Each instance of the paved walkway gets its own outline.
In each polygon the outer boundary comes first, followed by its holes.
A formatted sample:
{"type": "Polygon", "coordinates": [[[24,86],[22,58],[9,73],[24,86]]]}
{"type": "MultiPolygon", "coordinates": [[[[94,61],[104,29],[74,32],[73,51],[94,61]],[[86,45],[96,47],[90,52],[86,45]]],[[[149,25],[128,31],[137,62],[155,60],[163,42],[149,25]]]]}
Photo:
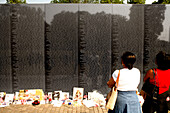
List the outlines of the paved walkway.
{"type": "Polygon", "coordinates": [[[99,107],[93,107],[87,108],[86,106],[82,106],[74,107],[70,105],[63,105],[60,107],[52,107],[54,106],[50,104],[47,104],[43,105],[34,106],[30,105],[11,105],[7,107],[1,108],[0,109],[0,113],[107,113],[107,110],[99,107]]]}
{"type": "MultiPolygon", "coordinates": [[[[74,107],[70,105],[63,105],[60,107],[53,107],[53,105],[49,104],[45,104],[36,106],[28,105],[11,105],[7,107],[0,108],[0,113],[107,113],[107,110],[103,108],[97,107],[92,107],[88,108],[85,106],[80,106],[74,107]]],[[[169,113],[170,113],[170,111],[168,112],[169,113]]]]}

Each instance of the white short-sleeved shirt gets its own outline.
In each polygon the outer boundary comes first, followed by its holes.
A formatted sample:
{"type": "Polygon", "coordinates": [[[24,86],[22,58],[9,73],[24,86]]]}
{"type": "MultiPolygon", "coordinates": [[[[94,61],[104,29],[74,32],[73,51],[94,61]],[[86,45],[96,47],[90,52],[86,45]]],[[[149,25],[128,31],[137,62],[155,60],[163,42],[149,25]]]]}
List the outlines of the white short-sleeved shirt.
{"type": "MultiPolygon", "coordinates": [[[[123,91],[136,91],[138,86],[140,82],[140,73],[139,69],[135,68],[133,68],[130,70],[127,68],[122,68],[124,69],[120,69],[120,75],[119,79],[118,90],[123,91]]],[[[119,70],[115,70],[113,74],[112,75],[112,76],[115,82],[117,79],[119,70]]]]}

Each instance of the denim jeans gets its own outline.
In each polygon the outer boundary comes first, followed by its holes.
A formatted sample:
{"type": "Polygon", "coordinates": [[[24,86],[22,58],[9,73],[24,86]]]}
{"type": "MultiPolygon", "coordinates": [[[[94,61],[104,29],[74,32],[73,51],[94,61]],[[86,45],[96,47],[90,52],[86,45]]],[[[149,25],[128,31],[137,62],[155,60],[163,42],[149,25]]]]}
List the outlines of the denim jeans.
{"type": "Polygon", "coordinates": [[[109,110],[108,113],[142,113],[141,108],[138,97],[136,94],[136,91],[118,91],[118,95],[117,100],[115,105],[114,110],[109,110]]]}

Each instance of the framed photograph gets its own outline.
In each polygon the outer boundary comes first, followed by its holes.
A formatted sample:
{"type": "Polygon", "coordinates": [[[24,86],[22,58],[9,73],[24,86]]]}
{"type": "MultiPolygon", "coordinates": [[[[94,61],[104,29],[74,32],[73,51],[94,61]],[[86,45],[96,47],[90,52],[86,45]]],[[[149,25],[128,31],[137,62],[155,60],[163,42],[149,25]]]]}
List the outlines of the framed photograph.
{"type": "Polygon", "coordinates": [[[14,94],[15,97],[15,100],[19,100],[19,92],[15,92],[15,96],[14,94]]]}
{"type": "Polygon", "coordinates": [[[84,88],[82,88],[74,87],[73,90],[73,100],[78,101],[84,100],[83,99],[84,88]]]}
{"type": "Polygon", "coordinates": [[[36,89],[36,97],[38,98],[39,97],[38,101],[39,99],[40,101],[44,99],[43,96],[44,98],[44,93],[42,89],[36,89]]]}
{"type": "Polygon", "coordinates": [[[91,100],[92,98],[92,96],[93,92],[88,92],[88,100],[91,100]]]}
{"type": "Polygon", "coordinates": [[[5,96],[5,92],[0,92],[0,104],[4,102],[5,96]]]}
{"type": "Polygon", "coordinates": [[[10,102],[8,103],[13,102],[14,96],[14,94],[6,94],[5,98],[5,102],[10,102]]]}
{"type": "Polygon", "coordinates": [[[62,91],[54,91],[52,98],[53,96],[53,100],[61,100],[62,91]]]}
{"type": "Polygon", "coordinates": [[[5,96],[5,92],[0,92],[0,98],[4,97],[5,96]]]}
{"type": "Polygon", "coordinates": [[[52,92],[48,92],[48,97],[52,99],[52,92]]]}
{"type": "Polygon", "coordinates": [[[62,92],[61,99],[61,100],[65,100],[69,99],[69,92],[62,92]]]}
{"type": "Polygon", "coordinates": [[[36,92],[36,90],[32,89],[28,89],[30,90],[25,90],[25,96],[26,100],[31,101],[35,100],[36,92]]]}

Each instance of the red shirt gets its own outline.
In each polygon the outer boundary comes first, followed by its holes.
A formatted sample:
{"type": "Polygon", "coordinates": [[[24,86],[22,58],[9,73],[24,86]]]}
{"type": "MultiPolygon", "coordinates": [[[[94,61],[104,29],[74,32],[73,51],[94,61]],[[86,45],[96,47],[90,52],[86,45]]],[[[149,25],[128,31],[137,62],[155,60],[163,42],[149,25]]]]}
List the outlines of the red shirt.
{"type": "MultiPolygon", "coordinates": [[[[159,94],[161,94],[169,90],[170,82],[170,69],[166,70],[164,70],[156,69],[157,73],[156,73],[154,69],[155,75],[156,85],[157,87],[159,83],[159,94]]],[[[155,84],[154,79],[150,79],[150,83],[155,84]]]]}

